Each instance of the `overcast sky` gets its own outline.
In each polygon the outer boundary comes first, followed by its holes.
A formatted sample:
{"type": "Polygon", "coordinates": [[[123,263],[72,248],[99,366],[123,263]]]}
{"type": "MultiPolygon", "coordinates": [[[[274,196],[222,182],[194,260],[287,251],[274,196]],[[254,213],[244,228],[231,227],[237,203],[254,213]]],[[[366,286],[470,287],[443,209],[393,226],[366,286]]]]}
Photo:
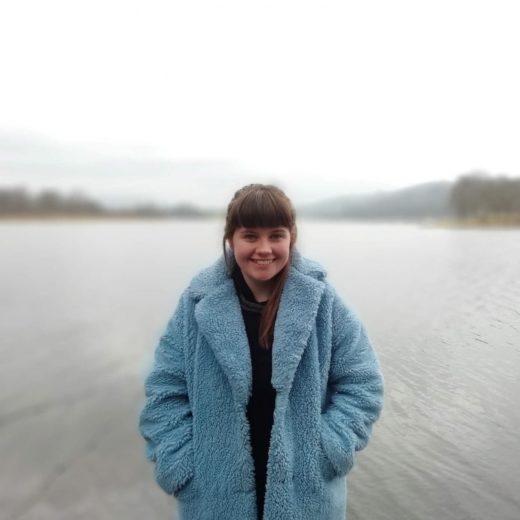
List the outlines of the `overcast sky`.
{"type": "Polygon", "coordinates": [[[0,185],[78,189],[107,201],[142,201],[175,202],[194,199],[203,204],[223,205],[237,188],[250,181],[278,182],[298,204],[345,193],[395,188],[432,180],[452,179],[471,170],[520,175],[520,3],[516,1],[314,1],[139,1],[17,1],[0,1],[0,185]]]}

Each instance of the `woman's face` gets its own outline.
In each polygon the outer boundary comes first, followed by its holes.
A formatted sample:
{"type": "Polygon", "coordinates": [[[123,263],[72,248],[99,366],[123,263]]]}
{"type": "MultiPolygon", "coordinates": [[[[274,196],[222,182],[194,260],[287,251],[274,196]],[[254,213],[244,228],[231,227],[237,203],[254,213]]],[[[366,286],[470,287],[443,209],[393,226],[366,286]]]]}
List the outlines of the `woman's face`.
{"type": "Polygon", "coordinates": [[[289,260],[291,240],[290,230],[286,227],[266,228],[242,228],[235,231],[230,241],[230,246],[234,253],[235,259],[247,283],[253,291],[268,287],[273,278],[283,269],[289,260]]]}

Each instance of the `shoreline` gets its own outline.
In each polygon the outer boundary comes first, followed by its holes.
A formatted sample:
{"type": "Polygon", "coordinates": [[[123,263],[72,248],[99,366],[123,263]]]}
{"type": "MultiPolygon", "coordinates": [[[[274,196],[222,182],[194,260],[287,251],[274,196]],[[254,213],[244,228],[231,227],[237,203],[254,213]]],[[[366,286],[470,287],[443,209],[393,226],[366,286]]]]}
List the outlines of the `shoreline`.
{"type": "Polygon", "coordinates": [[[492,228],[507,229],[511,229],[520,228],[520,215],[512,215],[504,216],[475,217],[467,218],[445,218],[430,222],[430,225],[450,229],[488,229],[492,228]]]}
{"type": "MultiPolygon", "coordinates": [[[[137,221],[146,222],[193,221],[212,220],[219,217],[216,215],[193,215],[177,216],[106,214],[99,215],[93,214],[89,215],[57,214],[38,215],[34,214],[18,215],[12,214],[10,215],[0,215],[0,223],[69,222],[112,222],[116,221],[129,222],[137,221]]],[[[356,223],[389,224],[415,223],[424,227],[432,227],[448,229],[513,229],[520,228],[520,215],[500,216],[461,218],[460,219],[451,217],[432,219],[433,218],[407,220],[401,219],[333,219],[334,222],[356,223]]],[[[301,218],[326,222],[329,219],[314,219],[307,217],[301,218]]]]}
{"type": "Polygon", "coordinates": [[[96,221],[115,221],[119,220],[124,221],[169,221],[173,220],[178,221],[183,220],[187,221],[200,220],[209,220],[214,217],[198,216],[154,216],[132,215],[121,215],[117,214],[111,215],[74,215],[57,214],[53,215],[0,215],[0,223],[11,222],[54,222],[58,221],[73,222],[96,221]]]}

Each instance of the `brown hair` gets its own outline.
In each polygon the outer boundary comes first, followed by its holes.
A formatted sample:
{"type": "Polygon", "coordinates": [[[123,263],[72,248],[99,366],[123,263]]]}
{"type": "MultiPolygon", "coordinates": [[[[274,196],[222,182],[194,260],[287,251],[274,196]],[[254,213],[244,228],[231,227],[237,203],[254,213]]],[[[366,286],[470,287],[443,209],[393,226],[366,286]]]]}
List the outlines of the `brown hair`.
{"type": "Polygon", "coordinates": [[[297,233],[295,219],[295,210],[290,200],[281,189],[272,185],[250,184],[237,191],[228,206],[223,242],[224,257],[230,274],[237,268],[234,256],[226,246],[226,241],[230,240],[237,229],[243,227],[251,228],[258,227],[285,227],[289,229],[291,239],[289,260],[282,270],[276,275],[272,293],[263,310],[259,331],[259,345],[266,350],[271,347],[274,334],[274,327],[282,291],[290,269],[293,249],[297,233]]]}

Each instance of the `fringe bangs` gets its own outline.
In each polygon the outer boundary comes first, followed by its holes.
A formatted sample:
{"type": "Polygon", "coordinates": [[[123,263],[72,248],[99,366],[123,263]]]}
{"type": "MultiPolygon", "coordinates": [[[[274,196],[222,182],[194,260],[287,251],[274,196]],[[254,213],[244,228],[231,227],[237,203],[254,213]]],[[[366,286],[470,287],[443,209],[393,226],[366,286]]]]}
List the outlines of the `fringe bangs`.
{"type": "Polygon", "coordinates": [[[271,192],[264,190],[258,190],[248,193],[235,207],[230,216],[230,220],[231,228],[235,229],[241,227],[249,228],[260,227],[286,227],[290,229],[294,226],[295,216],[288,204],[281,204],[271,192]]]}

